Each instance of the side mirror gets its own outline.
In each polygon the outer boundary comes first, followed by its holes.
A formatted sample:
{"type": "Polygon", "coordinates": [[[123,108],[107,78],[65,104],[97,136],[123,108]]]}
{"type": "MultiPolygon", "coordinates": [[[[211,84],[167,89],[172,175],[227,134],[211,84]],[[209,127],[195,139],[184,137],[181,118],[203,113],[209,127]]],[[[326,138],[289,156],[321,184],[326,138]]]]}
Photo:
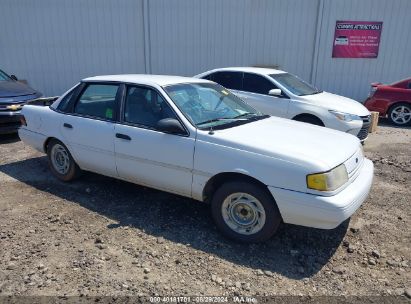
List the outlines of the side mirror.
{"type": "Polygon", "coordinates": [[[18,78],[14,75],[10,75],[10,79],[11,78],[16,81],[18,81],[18,78]]]}
{"type": "Polygon", "coordinates": [[[186,131],[182,125],[177,119],[169,118],[164,118],[166,119],[161,119],[157,124],[157,128],[161,131],[167,133],[179,135],[183,135],[186,134],[186,131]]]}
{"type": "Polygon", "coordinates": [[[281,89],[271,89],[268,93],[269,95],[278,97],[282,96],[282,92],[281,89]]]}

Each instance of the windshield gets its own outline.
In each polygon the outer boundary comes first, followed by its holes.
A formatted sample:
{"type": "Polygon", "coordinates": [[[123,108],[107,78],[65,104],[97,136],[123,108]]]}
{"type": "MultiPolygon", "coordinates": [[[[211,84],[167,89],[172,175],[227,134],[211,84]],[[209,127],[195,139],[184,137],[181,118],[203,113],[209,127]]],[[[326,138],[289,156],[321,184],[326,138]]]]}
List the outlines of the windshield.
{"type": "Polygon", "coordinates": [[[260,113],[245,103],[239,98],[223,87],[217,84],[211,83],[187,83],[168,86],[164,88],[170,97],[188,119],[195,125],[200,128],[208,128],[228,124],[237,121],[250,119],[252,117],[261,117],[260,113]]]}
{"type": "Polygon", "coordinates": [[[7,81],[12,79],[5,73],[1,70],[0,71],[0,81],[7,81]]]}
{"type": "Polygon", "coordinates": [[[291,74],[287,73],[284,73],[280,74],[273,74],[269,76],[272,78],[289,91],[293,94],[299,96],[310,95],[319,93],[323,92],[313,86],[305,82],[299,78],[291,74]]]}

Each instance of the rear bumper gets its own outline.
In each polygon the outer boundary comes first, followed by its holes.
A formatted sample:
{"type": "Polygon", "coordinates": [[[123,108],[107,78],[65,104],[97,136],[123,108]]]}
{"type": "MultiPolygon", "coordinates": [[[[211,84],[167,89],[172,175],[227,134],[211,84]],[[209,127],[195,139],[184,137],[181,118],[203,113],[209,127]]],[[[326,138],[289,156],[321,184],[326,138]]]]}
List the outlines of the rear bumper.
{"type": "Polygon", "coordinates": [[[7,134],[16,133],[21,124],[20,123],[20,115],[21,117],[20,111],[0,111],[0,134],[7,134]]]}
{"type": "Polygon", "coordinates": [[[343,190],[335,195],[331,196],[318,196],[310,194],[271,187],[269,189],[273,196],[278,206],[284,222],[287,223],[316,228],[328,229],[332,229],[336,227],[352,215],[361,205],[366,199],[369,193],[372,184],[373,176],[373,164],[369,159],[365,159],[359,174],[355,180],[343,190]]]}
{"type": "Polygon", "coordinates": [[[45,152],[44,145],[46,141],[47,137],[45,135],[35,132],[29,130],[22,127],[23,128],[19,128],[18,133],[20,138],[24,143],[29,145],[33,147],[37,150],[44,153],[45,152]]]}

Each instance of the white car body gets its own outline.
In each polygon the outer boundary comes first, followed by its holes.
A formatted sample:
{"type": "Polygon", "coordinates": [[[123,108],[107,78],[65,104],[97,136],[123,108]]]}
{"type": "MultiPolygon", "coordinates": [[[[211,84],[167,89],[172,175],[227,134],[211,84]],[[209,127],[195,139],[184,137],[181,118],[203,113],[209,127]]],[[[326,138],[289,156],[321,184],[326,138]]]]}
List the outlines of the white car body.
{"type": "Polygon", "coordinates": [[[204,83],[208,80],[169,76],[143,75],[114,75],[88,78],[85,82],[105,83],[110,82],[136,84],[154,88],[159,91],[175,112],[187,131],[186,136],[168,134],[159,131],[127,125],[116,121],[112,122],[74,115],[65,114],[56,110],[64,95],[57,100],[51,107],[25,106],[22,111],[27,123],[18,130],[21,140],[44,153],[49,139],[54,138],[65,144],[81,169],[90,171],[192,198],[204,202],[206,185],[214,177],[221,174],[231,173],[247,176],[260,182],[268,188],[278,206],[284,222],[294,224],[329,229],[336,227],[355,212],[364,201],[369,193],[373,177],[373,163],[364,157],[359,140],[353,136],[329,129],[274,117],[212,132],[195,128],[164,91],[165,86],[181,83],[204,83]],[[347,182],[336,190],[329,192],[310,190],[307,186],[306,178],[308,174],[328,171],[342,164],[346,166],[349,178],[347,182]],[[128,141],[115,136],[119,132],[128,134],[132,140],[128,141]],[[73,128],[65,128],[64,124],[71,124],[73,128]]]}
{"type": "Polygon", "coordinates": [[[230,72],[254,74],[265,78],[284,93],[286,98],[278,97],[267,94],[259,94],[247,91],[228,88],[234,93],[255,108],[266,114],[291,119],[295,119],[299,116],[304,115],[312,115],[319,119],[325,127],[352,134],[358,137],[363,141],[367,138],[370,121],[370,112],[360,103],[352,99],[323,91],[317,94],[302,96],[295,95],[277,81],[270,77],[270,75],[283,74],[288,73],[283,71],[274,69],[249,67],[231,67],[211,70],[195,76],[197,78],[207,78],[211,75],[218,72],[230,72]],[[355,115],[356,119],[349,121],[338,120],[329,110],[355,115]]]}

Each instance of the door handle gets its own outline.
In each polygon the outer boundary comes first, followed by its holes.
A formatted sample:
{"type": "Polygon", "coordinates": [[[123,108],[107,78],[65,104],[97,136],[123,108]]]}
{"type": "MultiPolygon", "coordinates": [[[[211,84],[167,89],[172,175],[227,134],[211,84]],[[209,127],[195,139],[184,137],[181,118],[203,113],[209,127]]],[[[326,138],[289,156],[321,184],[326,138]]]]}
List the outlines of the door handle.
{"type": "Polygon", "coordinates": [[[71,124],[65,123],[62,125],[67,128],[72,129],[73,127],[71,124]]]}
{"type": "Polygon", "coordinates": [[[131,140],[131,137],[127,135],[119,133],[116,133],[116,137],[122,139],[127,140],[131,140]]]}

